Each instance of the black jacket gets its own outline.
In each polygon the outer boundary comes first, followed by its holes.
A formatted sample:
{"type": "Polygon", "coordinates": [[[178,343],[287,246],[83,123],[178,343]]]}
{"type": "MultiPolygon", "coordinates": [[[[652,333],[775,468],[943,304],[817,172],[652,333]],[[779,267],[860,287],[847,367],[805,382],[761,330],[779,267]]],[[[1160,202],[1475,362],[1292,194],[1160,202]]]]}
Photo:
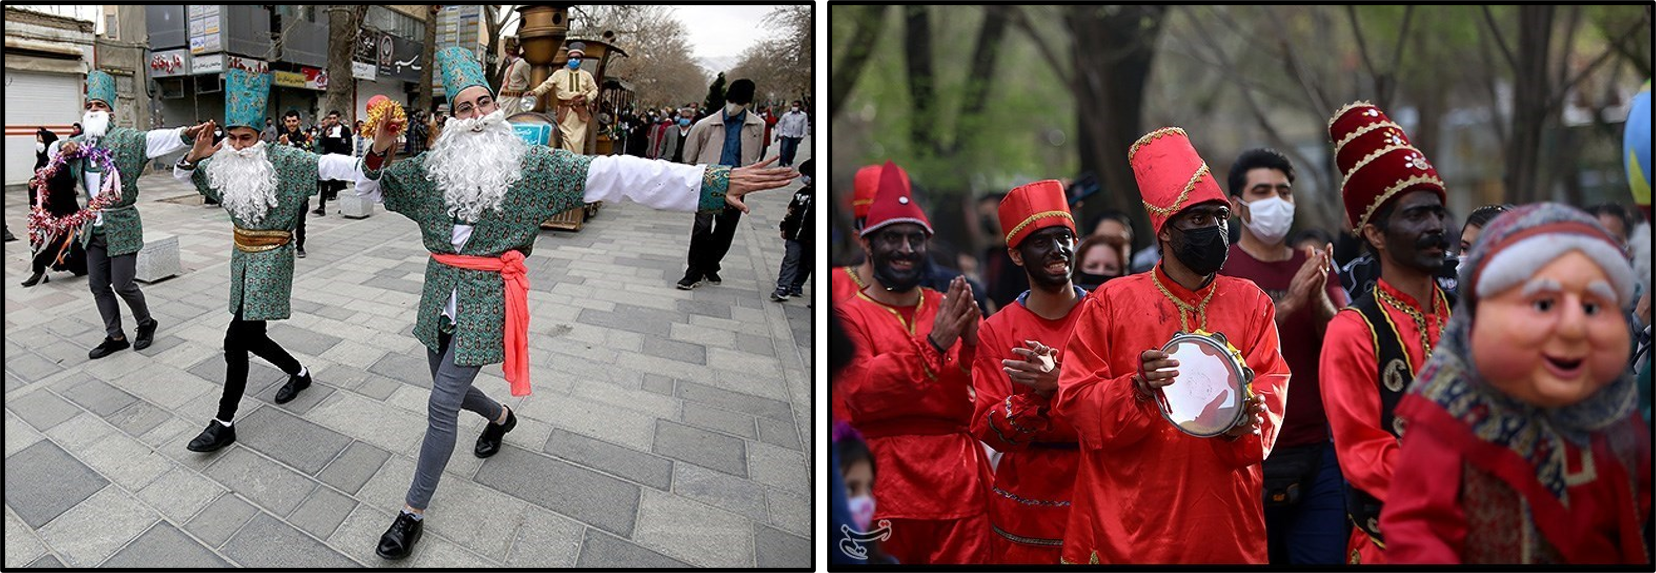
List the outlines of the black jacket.
{"type": "Polygon", "coordinates": [[[809,243],[814,236],[814,196],[813,188],[808,185],[798,189],[788,207],[788,212],[780,224],[781,230],[787,239],[809,243]]]}

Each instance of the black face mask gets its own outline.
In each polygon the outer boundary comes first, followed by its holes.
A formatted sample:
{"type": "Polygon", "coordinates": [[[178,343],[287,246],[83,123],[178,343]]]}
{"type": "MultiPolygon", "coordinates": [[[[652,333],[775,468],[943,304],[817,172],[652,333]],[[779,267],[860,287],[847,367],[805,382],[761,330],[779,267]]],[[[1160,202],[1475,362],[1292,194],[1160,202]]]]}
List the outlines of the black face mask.
{"type": "Polygon", "coordinates": [[[1171,246],[1177,259],[1192,271],[1202,276],[1212,275],[1221,269],[1228,256],[1228,239],[1225,227],[1216,225],[1187,231],[1174,227],[1171,246]]]}
{"type": "Polygon", "coordinates": [[[1073,278],[1074,284],[1088,291],[1091,291],[1116,277],[1115,276],[1089,273],[1083,272],[1077,272],[1073,278]]]}

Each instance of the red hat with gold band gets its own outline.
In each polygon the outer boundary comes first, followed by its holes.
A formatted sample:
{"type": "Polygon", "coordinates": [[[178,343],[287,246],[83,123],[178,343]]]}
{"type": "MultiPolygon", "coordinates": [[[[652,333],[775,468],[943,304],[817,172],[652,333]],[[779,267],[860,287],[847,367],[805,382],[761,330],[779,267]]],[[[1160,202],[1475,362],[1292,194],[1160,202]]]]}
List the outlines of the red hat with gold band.
{"type": "MultiPolygon", "coordinates": [[[[884,165],[870,165],[859,169],[854,178],[852,206],[855,219],[866,219],[879,187],[884,165]]],[[[907,172],[892,164],[896,171],[900,176],[902,187],[907,190],[911,187],[907,172]]]]}
{"type": "Polygon", "coordinates": [[[1330,119],[1329,128],[1337,165],[1343,176],[1341,191],[1349,221],[1354,232],[1358,232],[1383,205],[1406,190],[1424,189],[1433,191],[1446,202],[1445,187],[1437,172],[1421,152],[1410,143],[1402,128],[1388,118],[1385,113],[1366,101],[1359,101],[1345,106],[1330,119]]]}
{"type": "Polygon", "coordinates": [[[1041,229],[1052,227],[1066,227],[1074,234],[1075,228],[1073,217],[1068,207],[1064,186],[1055,180],[1043,180],[1017,187],[1011,190],[999,203],[999,220],[1004,233],[1006,246],[1016,248],[1024,238],[1041,229]]]}
{"type": "Polygon", "coordinates": [[[1128,156],[1145,206],[1148,211],[1154,234],[1158,234],[1166,221],[1187,207],[1211,201],[1226,201],[1225,196],[1205,163],[1191,144],[1185,131],[1177,127],[1165,127],[1148,133],[1132,144],[1128,156]]]}
{"type": "Polygon", "coordinates": [[[934,233],[926,216],[914,200],[906,176],[894,163],[887,161],[880,172],[878,190],[870,207],[860,237],[867,237],[884,227],[896,224],[911,223],[920,225],[929,236],[934,233]]]}

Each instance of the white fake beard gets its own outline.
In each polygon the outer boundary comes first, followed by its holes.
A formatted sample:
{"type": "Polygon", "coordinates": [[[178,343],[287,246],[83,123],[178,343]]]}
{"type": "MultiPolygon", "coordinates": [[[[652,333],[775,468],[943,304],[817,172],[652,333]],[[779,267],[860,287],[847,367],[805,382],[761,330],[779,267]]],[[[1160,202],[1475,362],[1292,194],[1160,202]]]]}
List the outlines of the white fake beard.
{"type": "Polygon", "coordinates": [[[427,179],[435,182],[443,192],[449,215],[466,222],[475,222],[485,210],[498,211],[507,192],[522,176],[522,160],[528,149],[528,144],[516,134],[510,123],[504,120],[504,112],[498,110],[484,117],[467,119],[451,118],[444,126],[439,137],[425,161],[427,179]]]}
{"type": "Polygon", "coordinates": [[[212,155],[213,160],[206,167],[208,184],[221,193],[221,204],[229,213],[250,224],[256,224],[262,220],[270,209],[278,205],[276,172],[266,153],[265,143],[260,141],[240,151],[226,145],[212,155]]]}
{"type": "Polygon", "coordinates": [[[82,124],[84,137],[95,139],[100,138],[106,135],[111,122],[110,113],[101,111],[86,111],[83,116],[82,124]]]}

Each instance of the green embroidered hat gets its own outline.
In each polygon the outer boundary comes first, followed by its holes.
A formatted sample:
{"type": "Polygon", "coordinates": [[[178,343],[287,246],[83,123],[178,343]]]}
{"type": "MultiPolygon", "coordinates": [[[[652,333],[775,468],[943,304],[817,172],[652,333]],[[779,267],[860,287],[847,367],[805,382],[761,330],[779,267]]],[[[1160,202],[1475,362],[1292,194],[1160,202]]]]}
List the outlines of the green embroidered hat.
{"type": "Polygon", "coordinates": [[[251,127],[257,130],[262,129],[272,81],[272,74],[255,74],[236,67],[227,74],[225,89],[226,99],[226,107],[224,127],[251,127]]]}
{"type": "Polygon", "coordinates": [[[482,67],[472,52],[460,47],[456,46],[442,49],[435,56],[442,73],[443,83],[447,98],[452,102],[464,89],[474,86],[481,86],[493,93],[488,84],[482,67]]]}
{"type": "Polygon", "coordinates": [[[93,100],[102,101],[113,111],[117,100],[116,91],[116,81],[114,77],[107,73],[100,70],[95,70],[88,73],[86,81],[86,94],[88,103],[93,100]]]}

